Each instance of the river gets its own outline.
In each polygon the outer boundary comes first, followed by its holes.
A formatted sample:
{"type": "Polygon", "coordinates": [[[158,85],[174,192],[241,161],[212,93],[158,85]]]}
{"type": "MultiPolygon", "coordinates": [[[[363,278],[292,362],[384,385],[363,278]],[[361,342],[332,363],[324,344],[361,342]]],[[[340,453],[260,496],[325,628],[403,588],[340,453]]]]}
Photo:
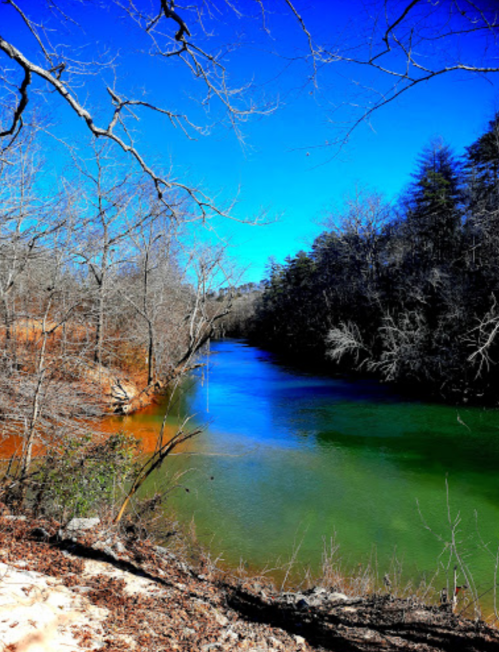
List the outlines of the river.
{"type": "MultiPolygon", "coordinates": [[[[167,464],[163,481],[174,471],[185,471],[169,502],[183,522],[195,521],[198,538],[229,565],[236,566],[241,561],[256,569],[276,566],[296,557],[296,572],[306,567],[319,574],[324,538],[335,537],[344,569],[350,572],[370,564],[381,578],[387,571],[393,579],[398,568],[403,582],[429,582],[440,567],[440,572],[432,581],[437,590],[445,584],[448,555],[442,552],[450,538],[449,513],[452,520],[460,513],[460,523],[455,533],[463,555],[485,603],[491,604],[494,560],[483,548],[484,541],[495,556],[499,542],[499,412],[477,408],[455,407],[404,400],[391,389],[374,381],[352,381],[307,373],[279,364],[271,354],[236,340],[212,342],[207,367],[185,385],[179,412],[193,415],[193,422],[207,424],[206,431],[193,442],[190,451],[167,464]]],[[[161,407],[125,419],[123,423],[160,422],[161,407]]],[[[460,571],[458,583],[466,581],[460,571]]]]}

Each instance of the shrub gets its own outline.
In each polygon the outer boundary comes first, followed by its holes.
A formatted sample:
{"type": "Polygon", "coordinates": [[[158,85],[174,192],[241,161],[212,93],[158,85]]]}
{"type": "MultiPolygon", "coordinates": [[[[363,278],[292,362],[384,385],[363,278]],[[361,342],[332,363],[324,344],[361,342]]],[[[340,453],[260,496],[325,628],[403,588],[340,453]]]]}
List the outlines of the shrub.
{"type": "Polygon", "coordinates": [[[73,517],[84,517],[93,516],[115,505],[122,496],[126,483],[133,475],[136,469],[139,449],[139,443],[131,436],[121,432],[112,435],[103,441],[95,442],[93,436],[89,434],[85,438],[69,441],[63,449],[50,452],[38,468],[33,480],[32,503],[35,513],[53,516],[63,521],[73,517]]]}

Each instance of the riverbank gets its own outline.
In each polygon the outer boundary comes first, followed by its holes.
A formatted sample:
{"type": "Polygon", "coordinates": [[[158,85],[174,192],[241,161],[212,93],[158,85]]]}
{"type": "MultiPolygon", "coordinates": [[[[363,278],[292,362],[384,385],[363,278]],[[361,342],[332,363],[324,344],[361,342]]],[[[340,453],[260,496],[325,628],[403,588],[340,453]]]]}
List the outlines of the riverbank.
{"type": "MultiPolygon", "coordinates": [[[[127,636],[136,611],[153,632],[169,631],[169,639],[152,639],[159,647],[148,648],[141,639],[134,649],[154,650],[185,649],[194,650],[225,649],[306,649],[357,650],[397,648],[396,636],[404,640],[398,649],[489,649],[468,647],[475,626],[458,617],[449,624],[448,608],[424,607],[416,594],[437,602],[442,587],[468,583],[467,577],[435,576],[435,560],[442,560],[442,545],[422,526],[420,517],[413,518],[415,495],[425,518],[440,536],[451,536],[437,507],[446,505],[431,481],[428,491],[417,472],[431,470],[436,461],[435,480],[456,462],[459,475],[450,474],[452,514],[480,513],[480,525],[484,541],[495,541],[497,520],[492,501],[477,503],[480,489],[489,496],[497,485],[496,417],[491,418],[489,437],[482,412],[456,413],[443,408],[428,415],[420,404],[403,405],[371,386],[349,385],[304,375],[291,375],[261,352],[235,342],[216,347],[215,368],[187,386],[180,414],[195,413],[198,420],[217,417],[216,429],[211,426],[188,455],[172,456],[164,472],[145,490],[143,498],[168,487],[168,504],[187,530],[194,516],[199,538],[217,556],[224,554],[225,574],[204,555],[185,555],[188,541],[166,549],[165,567],[159,565],[155,541],[138,528],[120,529],[101,524],[99,533],[74,542],[58,523],[34,522],[17,536],[17,554],[5,563],[23,564],[32,544],[50,545],[36,553],[47,560],[53,554],[101,562],[134,575],[149,573],[162,590],[160,567],[172,592],[158,601],[146,595],[152,613],[167,612],[169,621],[148,621],[147,607],[125,597],[115,581],[101,603],[97,595],[84,609],[106,607],[115,594],[120,602],[108,618],[121,625],[108,628],[105,649],[127,650],[116,636],[122,628],[127,636]],[[344,576],[367,555],[376,546],[372,567],[378,579],[368,587],[336,577],[304,583],[301,592],[282,592],[260,578],[249,579],[236,570],[242,557],[255,570],[280,557],[282,565],[292,556],[294,567],[307,568],[319,579],[322,536],[330,537],[336,532],[341,543],[341,570],[344,576]],[[217,628],[211,639],[213,611],[204,625],[197,604],[192,605],[190,592],[210,593],[229,624],[217,628]],[[464,458],[471,469],[470,481],[460,490],[464,458]],[[399,588],[410,580],[413,587],[404,601],[399,588]],[[293,648],[296,635],[302,638],[309,648],[293,648]],[[392,573],[389,562],[395,543],[398,547],[392,573]],[[35,528],[42,527],[49,536],[41,542],[35,528]],[[439,643],[435,629],[441,628],[444,645],[439,643]],[[176,604],[182,606],[180,621],[175,614],[176,604]],[[382,581],[386,571],[392,586],[382,581]],[[404,577],[400,577],[400,562],[404,563],[404,577]],[[426,641],[433,641],[430,648],[420,647],[426,641]],[[239,634],[233,641],[226,631],[239,634]],[[459,639],[450,635],[458,627],[459,639]],[[417,591],[423,580],[426,591],[417,591]],[[306,537],[296,530],[301,525],[306,537]],[[248,378],[255,379],[248,390],[248,378]],[[269,637],[281,642],[280,648],[269,637]]],[[[131,417],[112,417],[118,430],[132,428],[137,436],[162,423],[164,407],[131,417]]],[[[67,502],[79,486],[86,501],[95,468],[89,476],[66,472],[67,483],[59,494],[67,502]]],[[[492,596],[493,573],[477,567],[475,555],[470,562],[472,575],[481,595],[492,596]]],[[[81,569],[67,580],[84,587],[84,597],[99,584],[89,584],[81,569]]],[[[472,600],[472,589],[459,594],[458,613],[472,600]]],[[[66,516],[106,512],[100,507],[81,513],[69,507],[66,516]]],[[[51,504],[55,510],[42,512],[62,517],[59,503],[51,504]]],[[[46,567],[42,565],[16,569],[40,572],[46,567]]],[[[461,552],[470,555],[469,539],[461,552]]],[[[445,565],[452,570],[452,562],[446,558],[445,565]]],[[[137,509],[130,516],[137,521],[137,509]]],[[[483,608],[490,615],[490,603],[483,608]]]]}
{"type": "MultiPolygon", "coordinates": [[[[110,427],[109,423],[114,416],[125,416],[152,408],[160,402],[165,392],[165,386],[158,380],[148,386],[141,372],[134,374],[121,372],[117,369],[110,369],[94,363],[89,363],[81,366],[73,377],[64,379],[64,391],[74,397],[74,403],[68,402],[60,406],[61,414],[55,414],[56,418],[68,416],[62,412],[70,410],[70,418],[76,432],[82,437],[88,432],[106,434],[117,432],[118,428],[110,427]]],[[[1,428],[6,422],[0,410],[0,460],[8,460],[21,454],[25,437],[11,428],[1,428]]],[[[32,454],[34,458],[45,454],[48,449],[60,447],[60,436],[53,437],[49,427],[43,437],[36,438],[33,445],[32,454]]],[[[149,450],[146,445],[144,452],[149,450]]]]}
{"type": "Polygon", "coordinates": [[[472,622],[450,612],[447,607],[428,607],[414,600],[400,600],[386,592],[367,596],[342,593],[334,586],[320,586],[303,593],[282,593],[260,578],[252,579],[220,572],[201,553],[195,564],[186,560],[178,545],[159,546],[150,538],[94,520],[76,520],[65,527],[54,521],[36,521],[4,514],[0,519],[0,565],[2,576],[0,587],[0,636],[6,652],[29,652],[70,650],[106,650],[115,652],[173,650],[203,652],[226,650],[306,652],[329,650],[354,651],[394,650],[486,652],[499,649],[499,631],[481,622],[472,622]]]}
{"type": "Polygon", "coordinates": [[[139,371],[126,373],[116,368],[112,369],[96,363],[88,363],[80,365],[75,382],[79,385],[80,391],[87,395],[90,401],[94,396],[103,414],[119,414],[123,415],[130,414],[154,404],[158,397],[164,390],[164,385],[158,379],[148,385],[144,373],[139,371]]]}
{"type": "Polygon", "coordinates": [[[217,340],[234,339],[247,342],[247,344],[264,350],[273,357],[282,366],[304,373],[317,374],[333,379],[341,379],[352,382],[359,381],[371,381],[386,386],[406,400],[430,402],[459,407],[469,407],[494,408],[499,407],[499,399],[496,382],[476,386],[471,382],[465,382],[464,377],[454,379],[452,382],[432,382],[406,379],[388,380],[376,369],[367,372],[365,365],[357,366],[348,361],[340,361],[329,359],[323,350],[314,350],[302,352],[290,349],[276,343],[272,344],[250,336],[242,337],[228,335],[217,340]]]}

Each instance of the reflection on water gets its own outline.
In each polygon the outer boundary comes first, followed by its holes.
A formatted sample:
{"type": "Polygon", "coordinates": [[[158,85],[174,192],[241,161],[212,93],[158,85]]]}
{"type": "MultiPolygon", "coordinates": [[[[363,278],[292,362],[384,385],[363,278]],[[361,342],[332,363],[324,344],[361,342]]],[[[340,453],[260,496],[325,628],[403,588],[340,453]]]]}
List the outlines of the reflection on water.
{"type": "MultiPolygon", "coordinates": [[[[405,575],[416,580],[434,571],[443,545],[423,526],[416,501],[434,532],[446,536],[447,513],[445,481],[448,477],[452,512],[461,511],[463,549],[483,590],[491,586],[487,557],[479,549],[476,521],[483,537],[495,552],[499,543],[499,489],[496,476],[499,459],[499,412],[472,408],[460,408],[404,401],[388,388],[374,382],[342,380],[303,373],[277,364],[271,355],[237,341],[214,342],[208,368],[190,382],[178,406],[179,414],[194,414],[196,423],[209,423],[206,432],[192,444],[197,454],[177,457],[168,467],[186,471],[190,493],[177,493],[172,501],[182,520],[195,519],[199,537],[230,563],[237,564],[241,558],[260,568],[279,557],[289,558],[296,541],[302,541],[298,560],[317,569],[321,562],[322,537],[336,533],[343,557],[353,565],[370,555],[375,545],[380,571],[387,568],[396,546],[397,557],[403,561],[405,575]]],[[[157,410],[131,418],[134,424],[160,418],[157,410]]]]}

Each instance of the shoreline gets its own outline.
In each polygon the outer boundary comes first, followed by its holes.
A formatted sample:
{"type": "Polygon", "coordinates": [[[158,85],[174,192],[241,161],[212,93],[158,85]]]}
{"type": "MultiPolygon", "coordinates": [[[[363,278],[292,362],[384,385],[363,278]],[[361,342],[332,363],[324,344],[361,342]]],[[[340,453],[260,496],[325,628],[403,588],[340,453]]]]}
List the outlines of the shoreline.
{"type": "Polygon", "coordinates": [[[446,608],[430,607],[414,599],[401,599],[386,592],[363,595],[343,592],[333,585],[317,586],[304,592],[281,592],[261,578],[251,578],[221,572],[200,552],[196,566],[187,561],[179,546],[159,545],[144,533],[140,536],[96,519],[76,519],[65,526],[54,521],[32,520],[27,515],[15,517],[4,513],[0,518],[0,559],[3,581],[0,585],[0,636],[10,652],[29,652],[44,648],[55,652],[71,642],[71,650],[108,650],[114,652],[173,650],[198,652],[242,650],[301,652],[344,650],[366,652],[380,649],[425,652],[491,652],[499,647],[499,630],[480,621],[468,620],[446,608]]]}
{"type": "Polygon", "coordinates": [[[364,381],[370,381],[389,388],[405,400],[452,406],[464,408],[469,407],[488,409],[499,409],[499,397],[495,396],[492,387],[488,393],[484,388],[473,392],[470,386],[460,388],[452,387],[446,392],[442,392],[443,387],[438,388],[429,386],[426,390],[421,382],[385,381],[373,372],[369,373],[361,369],[357,370],[350,366],[336,364],[323,357],[312,354],[308,356],[304,353],[291,352],[287,349],[277,347],[273,348],[269,345],[250,336],[235,336],[229,335],[225,337],[215,337],[213,341],[237,341],[262,350],[274,356],[277,363],[298,372],[323,376],[331,379],[338,378],[349,382],[364,381]]]}

